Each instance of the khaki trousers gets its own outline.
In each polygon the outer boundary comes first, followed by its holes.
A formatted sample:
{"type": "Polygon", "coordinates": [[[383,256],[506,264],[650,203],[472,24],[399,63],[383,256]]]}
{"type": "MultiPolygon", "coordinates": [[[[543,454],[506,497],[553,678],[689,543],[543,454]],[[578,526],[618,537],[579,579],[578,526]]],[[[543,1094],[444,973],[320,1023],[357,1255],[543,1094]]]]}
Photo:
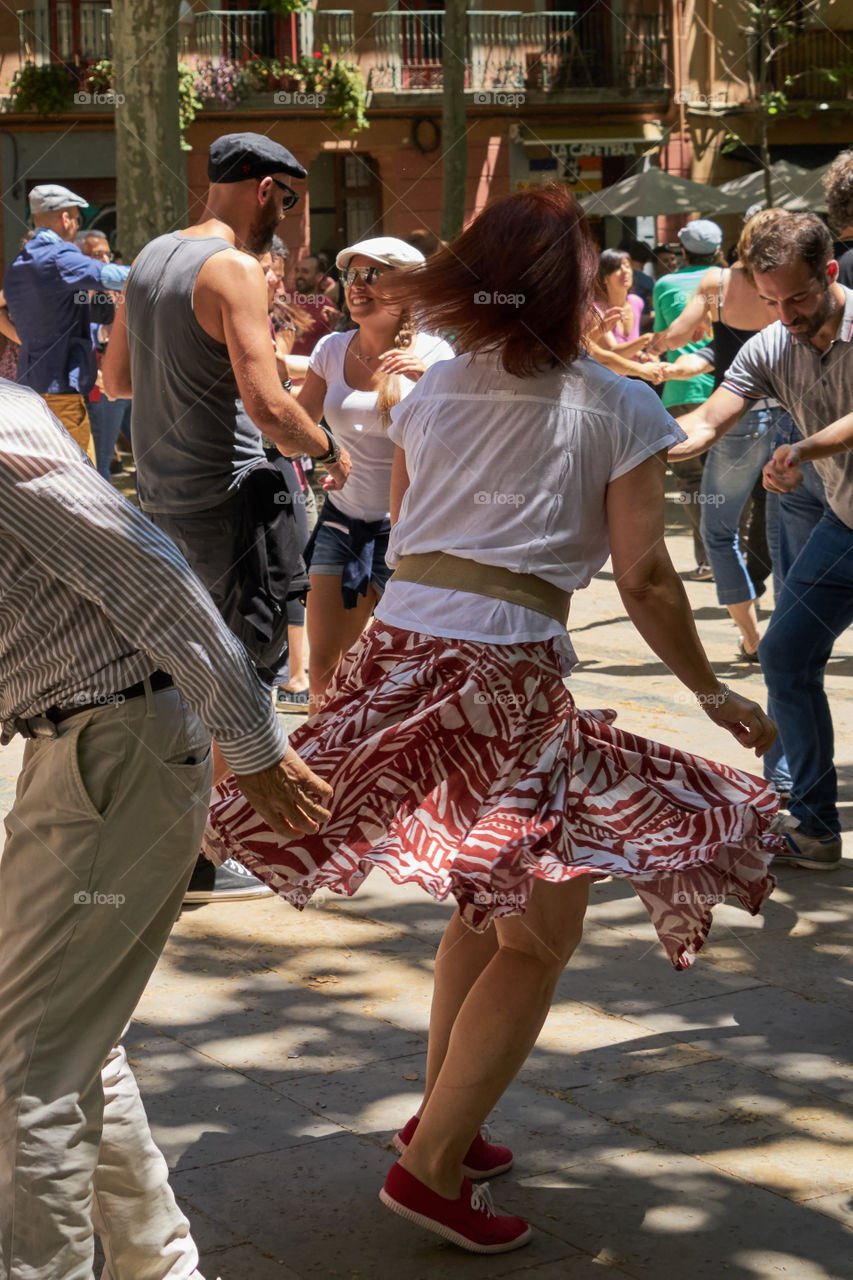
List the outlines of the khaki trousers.
{"type": "Polygon", "coordinates": [[[93,1280],[94,1224],[103,1240],[109,1280],[197,1280],[198,1254],[167,1181],[167,1165],[153,1144],[133,1077],[118,1042],[166,942],[197,855],[208,806],[211,782],[210,735],[174,688],[151,693],[80,714],[58,724],[56,737],[28,741],[0,864],[0,1277],[4,1280],[93,1280]]]}
{"type": "Polygon", "coordinates": [[[72,437],[88,455],[92,462],[96,462],[95,449],[88,412],[86,399],[78,393],[60,394],[43,394],[44,399],[51,411],[62,423],[72,437]]]}

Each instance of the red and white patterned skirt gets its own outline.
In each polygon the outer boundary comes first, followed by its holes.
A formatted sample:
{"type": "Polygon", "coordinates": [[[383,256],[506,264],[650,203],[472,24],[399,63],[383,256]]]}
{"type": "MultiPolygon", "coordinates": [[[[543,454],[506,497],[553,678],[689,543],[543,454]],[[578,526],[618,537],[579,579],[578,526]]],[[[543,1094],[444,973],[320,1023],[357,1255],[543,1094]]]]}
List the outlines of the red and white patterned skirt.
{"type": "Polygon", "coordinates": [[[614,728],[614,711],[579,711],[563,683],[555,641],[501,646],[431,637],[375,623],[343,660],[322,712],[291,735],[291,743],[306,763],[334,787],[330,821],[315,835],[282,838],[265,826],[230,779],[215,789],[204,849],[215,862],[233,856],[299,909],[322,887],[351,896],[374,866],[398,882],[414,881],[440,901],[453,894],[466,923],[479,931],[495,917],[524,911],[534,877],[557,883],[579,875],[626,877],[638,893],[675,968],[687,968],[708,934],[713,904],[733,895],[754,915],[775,884],[766,867],[781,841],[768,832],[778,800],[761,778],[614,728]]]}

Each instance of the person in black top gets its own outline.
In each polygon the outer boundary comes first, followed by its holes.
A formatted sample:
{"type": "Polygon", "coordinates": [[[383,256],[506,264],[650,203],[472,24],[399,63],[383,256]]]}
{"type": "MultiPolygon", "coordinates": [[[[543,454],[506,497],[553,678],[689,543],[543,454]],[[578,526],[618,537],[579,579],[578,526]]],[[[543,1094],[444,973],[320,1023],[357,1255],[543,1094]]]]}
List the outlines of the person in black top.
{"type": "Polygon", "coordinates": [[[823,182],[827,203],[828,222],[836,237],[833,252],[838,264],[837,282],[847,287],[853,287],[853,150],[848,150],[839,154],[824,177],[823,182]]]}

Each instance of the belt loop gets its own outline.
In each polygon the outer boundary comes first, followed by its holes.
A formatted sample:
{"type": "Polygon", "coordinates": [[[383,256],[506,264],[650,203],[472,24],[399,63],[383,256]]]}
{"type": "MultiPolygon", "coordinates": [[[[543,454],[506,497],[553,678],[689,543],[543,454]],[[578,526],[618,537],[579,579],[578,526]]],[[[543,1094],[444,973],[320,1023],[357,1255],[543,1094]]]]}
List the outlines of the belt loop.
{"type": "Polygon", "coordinates": [[[146,702],[146,718],[155,716],[155,706],[153,698],[153,690],[151,684],[150,678],[147,674],[142,680],[144,690],[144,694],[146,702]]]}

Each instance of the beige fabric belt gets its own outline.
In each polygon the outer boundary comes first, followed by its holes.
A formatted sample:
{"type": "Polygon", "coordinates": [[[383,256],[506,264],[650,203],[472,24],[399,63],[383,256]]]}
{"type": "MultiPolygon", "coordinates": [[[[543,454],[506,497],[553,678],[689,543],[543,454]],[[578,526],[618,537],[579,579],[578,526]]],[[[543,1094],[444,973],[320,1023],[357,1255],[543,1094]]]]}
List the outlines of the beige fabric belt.
{"type": "Polygon", "coordinates": [[[436,551],[432,552],[404,555],[392,575],[398,580],[449,589],[466,591],[522,606],[552,618],[565,626],[568,617],[571,594],[533,574],[525,574],[436,551]]]}

